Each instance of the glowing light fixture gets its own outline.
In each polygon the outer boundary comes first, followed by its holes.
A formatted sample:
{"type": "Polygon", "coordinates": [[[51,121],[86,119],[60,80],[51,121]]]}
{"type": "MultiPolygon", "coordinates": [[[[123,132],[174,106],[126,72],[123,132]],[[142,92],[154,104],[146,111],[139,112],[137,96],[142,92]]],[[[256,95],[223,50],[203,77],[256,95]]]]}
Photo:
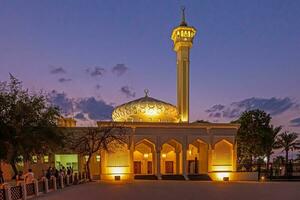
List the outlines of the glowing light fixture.
{"type": "Polygon", "coordinates": [[[87,162],[89,158],[89,156],[87,155],[83,156],[85,157],[85,161],[87,162]]]}
{"type": "Polygon", "coordinates": [[[126,168],[124,167],[110,167],[110,173],[115,174],[121,174],[126,173],[126,168]]]}
{"type": "Polygon", "coordinates": [[[37,163],[37,156],[35,155],[31,157],[33,158],[32,159],[33,163],[37,163]]]}
{"type": "Polygon", "coordinates": [[[164,153],[162,154],[162,158],[166,158],[167,155],[164,153]]]}
{"type": "Polygon", "coordinates": [[[48,163],[49,161],[49,156],[44,156],[43,159],[44,159],[44,163],[48,163]]]}
{"type": "Polygon", "coordinates": [[[227,172],[221,172],[217,173],[217,179],[220,181],[228,181],[229,179],[229,173],[227,172]]]}
{"type": "Polygon", "coordinates": [[[101,155],[96,155],[96,161],[99,162],[100,162],[101,157],[99,156],[101,155]]]}
{"type": "Polygon", "coordinates": [[[144,153],[144,157],[146,160],[149,156],[150,155],[146,153],[145,155],[144,153]]]}

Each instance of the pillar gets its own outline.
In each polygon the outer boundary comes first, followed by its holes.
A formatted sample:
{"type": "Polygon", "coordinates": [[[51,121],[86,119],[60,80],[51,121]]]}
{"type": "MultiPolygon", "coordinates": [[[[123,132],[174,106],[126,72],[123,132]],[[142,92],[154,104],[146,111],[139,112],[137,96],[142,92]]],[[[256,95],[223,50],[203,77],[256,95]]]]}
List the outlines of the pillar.
{"type": "Polygon", "coordinates": [[[11,200],[12,199],[11,194],[11,187],[8,183],[4,183],[3,186],[5,194],[5,199],[7,200],[11,200]]]}
{"type": "Polygon", "coordinates": [[[159,180],[161,180],[161,151],[159,148],[156,152],[156,175],[159,180]]]}
{"type": "Polygon", "coordinates": [[[187,149],[186,145],[183,145],[182,154],[182,174],[186,180],[188,179],[187,174],[187,164],[186,166],[187,162],[187,149]]]}
{"type": "Polygon", "coordinates": [[[176,174],[180,174],[180,149],[179,149],[177,150],[176,151],[176,174]]]}
{"type": "Polygon", "coordinates": [[[38,196],[39,195],[38,186],[38,182],[35,178],[33,181],[34,185],[34,190],[35,196],[38,196]]]}
{"type": "Polygon", "coordinates": [[[21,186],[22,194],[22,200],[26,200],[27,198],[27,194],[26,185],[23,181],[20,185],[21,186]]]}
{"type": "Polygon", "coordinates": [[[129,154],[130,160],[130,173],[132,177],[130,178],[134,179],[134,152],[135,146],[134,137],[136,129],[135,126],[132,130],[131,135],[129,139],[130,139],[129,144],[129,152],[130,156],[129,154]]]}
{"type": "Polygon", "coordinates": [[[237,166],[237,145],[236,142],[233,146],[232,161],[232,171],[236,171],[237,169],[236,170],[237,166]]]}

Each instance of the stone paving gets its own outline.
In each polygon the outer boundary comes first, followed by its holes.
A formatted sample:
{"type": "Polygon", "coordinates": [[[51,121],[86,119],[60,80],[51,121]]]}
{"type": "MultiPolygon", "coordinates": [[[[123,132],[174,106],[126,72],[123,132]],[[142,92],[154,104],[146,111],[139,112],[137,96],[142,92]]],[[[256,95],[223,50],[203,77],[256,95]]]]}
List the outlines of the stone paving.
{"type": "Polygon", "coordinates": [[[157,200],[161,199],[168,200],[197,200],[201,199],[210,200],[222,200],[226,199],[231,200],[266,200],[270,199],[275,200],[295,200],[300,199],[300,182],[266,182],[262,183],[252,182],[208,182],[186,181],[133,181],[135,182],[128,183],[96,182],[69,187],[61,191],[58,191],[47,194],[40,197],[37,199],[46,200],[98,200],[102,199],[107,200],[157,200]]]}

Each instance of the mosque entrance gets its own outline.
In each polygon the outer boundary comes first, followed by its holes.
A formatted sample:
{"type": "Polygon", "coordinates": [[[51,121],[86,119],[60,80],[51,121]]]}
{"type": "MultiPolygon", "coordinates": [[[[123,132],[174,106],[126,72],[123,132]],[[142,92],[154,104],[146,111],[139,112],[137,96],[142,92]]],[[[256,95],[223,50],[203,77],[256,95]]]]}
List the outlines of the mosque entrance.
{"type": "Polygon", "coordinates": [[[141,174],[141,162],[139,161],[134,161],[134,174],[141,174]]]}
{"type": "Polygon", "coordinates": [[[173,174],[174,173],[173,169],[174,169],[173,165],[173,161],[165,161],[165,170],[166,174],[173,174]]]}
{"type": "Polygon", "coordinates": [[[145,175],[149,174],[153,174],[153,161],[154,157],[155,147],[153,143],[146,139],[143,139],[135,144],[135,149],[133,153],[134,169],[134,174],[141,174],[145,175]]]}
{"type": "Polygon", "coordinates": [[[147,174],[152,174],[152,161],[148,161],[147,164],[147,174]]]}

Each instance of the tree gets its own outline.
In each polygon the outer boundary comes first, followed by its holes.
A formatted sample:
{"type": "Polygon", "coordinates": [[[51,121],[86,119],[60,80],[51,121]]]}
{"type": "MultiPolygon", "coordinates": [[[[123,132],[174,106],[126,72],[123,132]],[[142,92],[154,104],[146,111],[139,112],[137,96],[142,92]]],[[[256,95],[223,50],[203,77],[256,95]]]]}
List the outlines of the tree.
{"type": "Polygon", "coordinates": [[[231,123],[239,123],[240,127],[238,131],[236,141],[237,139],[238,151],[238,162],[240,165],[245,167],[248,172],[252,170],[253,159],[256,159],[261,156],[265,156],[265,151],[262,145],[262,141],[264,137],[267,140],[272,137],[269,136],[270,132],[270,123],[271,119],[270,115],[260,110],[252,110],[248,111],[245,111],[237,121],[231,123]]]}
{"type": "Polygon", "coordinates": [[[92,181],[90,170],[90,161],[93,155],[99,151],[102,150],[108,151],[112,151],[112,143],[122,145],[125,141],[124,135],[125,136],[126,129],[121,126],[112,125],[112,126],[101,127],[93,128],[93,127],[82,129],[80,133],[73,132],[69,137],[70,144],[70,148],[79,154],[87,157],[86,164],[86,168],[89,180],[92,181]]]}
{"type": "Polygon", "coordinates": [[[289,155],[289,151],[295,149],[299,149],[300,147],[300,143],[296,141],[298,137],[297,133],[291,132],[287,132],[287,131],[282,133],[277,137],[276,144],[276,148],[280,149],[284,149],[281,151],[285,151],[285,175],[289,174],[288,173],[288,167],[289,155]]]}
{"type": "Polygon", "coordinates": [[[33,155],[37,155],[46,154],[54,151],[54,149],[63,144],[63,137],[57,128],[56,123],[59,116],[59,112],[58,108],[49,105],[45,96],[41,93],[37,94],[31,93],[27,90],[23,88],[21,82],[10,74],[10,82],[2,82],[0,85],[0,129],[1,145],[0,149],[2,153],[0,154],[1,159],[11,164],[12,167],[15,174],[17,174],[17,170],[16,163],[20,161],[30,161],[33,155]]]}
{"type": "Polygon", "coordinates": [[[277,127],[275,127],[272,125],[271,124],[269,128],[267,131],[263,132],[262,131],[261,140],[261,145],[262,151],[265,155],[267,159],[266,166],[267,172],[269,171],[269,167],[270,159],[271,155],[274,153],[273,150],[276,146],[276,138],[279,133],[280,132],[282,128],[281,126],[277,127]]]}

